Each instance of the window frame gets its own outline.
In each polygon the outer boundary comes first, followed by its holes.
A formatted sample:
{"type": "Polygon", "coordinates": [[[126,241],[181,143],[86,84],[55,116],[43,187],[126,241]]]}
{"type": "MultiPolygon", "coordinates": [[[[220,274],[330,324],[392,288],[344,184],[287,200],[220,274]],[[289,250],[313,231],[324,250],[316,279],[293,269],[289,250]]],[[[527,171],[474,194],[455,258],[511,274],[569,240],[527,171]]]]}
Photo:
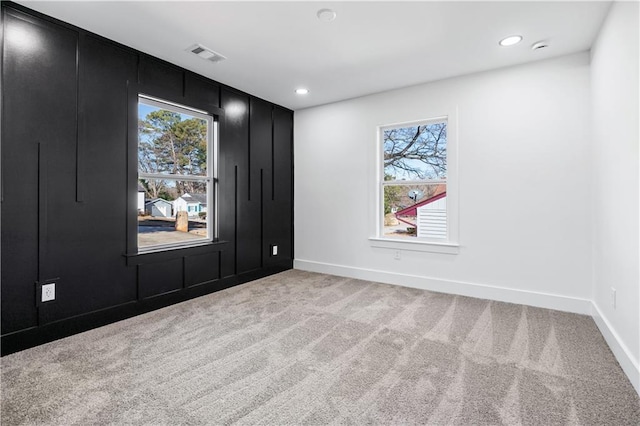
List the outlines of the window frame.
{"type": "Polygon", "coordinates": [[[377,134],[375,172],[374,218],[375,222],[372,227],[372,235],[369,239],[370,246],[395,250],[403,250],[453,254],[459,253],[458,215],[458,141],[457,108],[448,108],[445,114],[435,114],[427,118],[389,124],[378,125],[376,129],[377,134]],[[408,181],[397,180],[391,181],[384,181],[384,130],[438,123],[447,122],[447,179],[431,179],[408,181]],[[431,239],[422,237],[400,238],[385,237],[383,231],[384,211],[384,186],[415,184],[423,185],[445,183],[447,195],[447,239],[431,239]]]}
{"type": "Polygon", "coordinates": [[[207,121],[207,148],[206,175],[185,175],[162,173],[140,173],[138,160],[139,146],[139,135],[137,131],[135,136],[136,166],[136,183],[141,179],[149,179],[204,182],[206,187],[207,205],[207,214],[206,218],[207,236],[196,240],[152,245],[141,247],[137,244],[139,231],[137,226],[135,232],[136,250],[137,254],[144,254],[207,245],[218,239],[218,154],[220,125],[218,116],[203,110],[145,94],[137,93],[136,111],[137,123],[140,118],[138,111],[141,104],[187,115],[207,121]]]}

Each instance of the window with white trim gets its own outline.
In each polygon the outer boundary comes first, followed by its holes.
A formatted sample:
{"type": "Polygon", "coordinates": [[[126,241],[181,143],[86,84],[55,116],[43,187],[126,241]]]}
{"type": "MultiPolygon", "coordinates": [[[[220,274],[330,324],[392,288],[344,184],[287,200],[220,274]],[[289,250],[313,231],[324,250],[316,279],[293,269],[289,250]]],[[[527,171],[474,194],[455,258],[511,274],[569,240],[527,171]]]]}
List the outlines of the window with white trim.
{"type": "Polygon", "coordinates": [[[379,238],[405,241],[445,243],[450,241],[449,218],[447,206],[448,146],[448,117],[442,117],[406,124],[384,126],[380,128],[381,170],[380,180],[379,229],[379,238]]]}
{"type": "Polygon", "coordinates": [[[217,124],[212,115],[202,111],[158,99],[140,95],[138,101],[138,252],[197,245],[211,241],[215,238],[215,207],[217,124]]]}

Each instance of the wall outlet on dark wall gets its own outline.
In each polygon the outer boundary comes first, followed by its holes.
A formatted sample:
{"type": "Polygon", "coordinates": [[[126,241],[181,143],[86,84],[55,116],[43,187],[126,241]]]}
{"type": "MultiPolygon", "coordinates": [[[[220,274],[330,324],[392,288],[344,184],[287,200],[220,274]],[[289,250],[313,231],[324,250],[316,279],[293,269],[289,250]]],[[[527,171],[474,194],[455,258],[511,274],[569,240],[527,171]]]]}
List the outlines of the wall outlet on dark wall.
{"type": "Polygon", "coordinates": [[[43,284],[42,287],[41,298],[41,302],[46,302],[55,300],[55,283],[50,283],[46,284],[43,284]]]}

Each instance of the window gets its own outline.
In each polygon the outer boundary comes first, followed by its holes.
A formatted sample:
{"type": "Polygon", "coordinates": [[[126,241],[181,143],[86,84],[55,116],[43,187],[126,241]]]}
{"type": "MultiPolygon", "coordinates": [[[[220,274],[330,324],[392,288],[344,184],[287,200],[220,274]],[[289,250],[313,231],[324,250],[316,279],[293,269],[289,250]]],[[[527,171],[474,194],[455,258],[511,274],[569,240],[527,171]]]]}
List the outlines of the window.
{"type": "MultiPolygon", "coordinates": [[[[387,241],[450,245],[455,245],[455,233],[452,226],[453,215],[451,207],[455,205],[455,199],[452,199],[448,182],[451,150],[449,124],[449,117],[441,117],[417,122],[379,127],[380,150],[379,177],[379,194],[377,236],[373,241],[387,241]]],[[[382,244],[378,246],[397,248],[401,247],[382,244]]]]}
{"type": "Polygon", "coordinates": [[[212,240],[215,236],[215,166],[217,131],[217,122],[205,112],[140,95],[138,99],[138,183],[139,199],[144,198],[144,207],[138,210],[138,248],[140,252],[200,244],[212,240]]]}

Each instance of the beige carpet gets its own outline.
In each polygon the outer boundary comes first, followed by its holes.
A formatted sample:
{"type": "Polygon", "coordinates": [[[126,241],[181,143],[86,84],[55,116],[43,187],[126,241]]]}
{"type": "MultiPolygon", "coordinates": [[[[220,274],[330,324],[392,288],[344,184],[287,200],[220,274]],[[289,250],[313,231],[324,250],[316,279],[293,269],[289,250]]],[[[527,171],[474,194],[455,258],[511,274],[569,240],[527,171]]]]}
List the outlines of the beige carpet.
{"type": "Polygon", "coordinates": [[[289,271],[2,358],[2,425],[33,424],[83,425],[100,424],[196,425],[203,424],[433,424],[640,425],[640,402],[590,317],[298,271],[289,271]]]}

